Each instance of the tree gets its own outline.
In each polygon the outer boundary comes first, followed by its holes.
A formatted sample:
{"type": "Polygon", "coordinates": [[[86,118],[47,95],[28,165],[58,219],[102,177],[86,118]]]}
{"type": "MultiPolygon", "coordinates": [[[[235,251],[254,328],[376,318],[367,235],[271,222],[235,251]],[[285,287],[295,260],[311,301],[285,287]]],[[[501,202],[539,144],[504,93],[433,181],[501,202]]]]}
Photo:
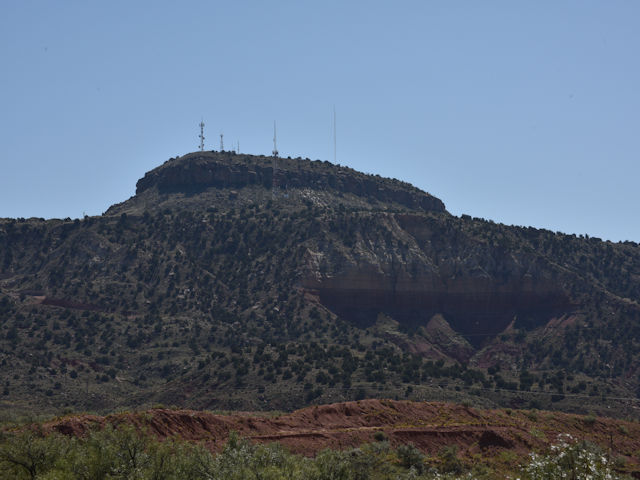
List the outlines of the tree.
{"type": "Polygon", "coordinates": [[[46,438],[40,431],[28,430],[17,434],[4,434],[0,440],[0,472],[2,478],[25,479],[35,480],[40,475],[53,468],[57,460],[65,455],[74,442],[63,435],[51,434],[46,438]]]}

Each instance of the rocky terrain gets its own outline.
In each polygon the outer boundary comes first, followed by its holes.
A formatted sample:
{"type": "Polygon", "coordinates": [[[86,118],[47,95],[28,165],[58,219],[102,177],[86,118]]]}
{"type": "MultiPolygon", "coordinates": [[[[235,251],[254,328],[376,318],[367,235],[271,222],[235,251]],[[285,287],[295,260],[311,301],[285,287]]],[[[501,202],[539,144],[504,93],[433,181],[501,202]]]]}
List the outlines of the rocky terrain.
{"type": "Polygon", "coordinates": [[[622,471],[640,473],[640,425],[636,422],[572,415],[546,411],[492,410],[477,409],[460,405],[383,400],[365,400],[311,407],[285,414],[254,414],[248,413],[216,414],[203,411],[158,409],[134,413],[121,413],[107,416],[83,415],[68,416],[43,423],[42,428],[46,431],[81,437],[90,431],[108,425],[130,424],[160,439],[178,438],[204,444],[212,451],[220,451],[232,432],[258,443],[279,442],[293,453],[312,456],[327,448],[341,450],[385,439],[394,447],[411,443],[431,458],[437,458],[443,449],[455,447],[459,458],[469,466],[480,461],[498,471],[509,470],[526,463],[531,452],[544,452],[561,437],[595,443],[617,461],[622,471]]]}
{"type": "Polygon", "coordinates": [[[638,416],[640,316],[640,248],[633,242],[618,243],[524,227],[504,226],[487,220],[449,214],[440,200],[410,185],[318,161],[238,155],[227,152],[199,152],[168,160],[138,181],[136,195],[99,216],[73,220],[0,219],[0,408],[6,415],[33,410],[53,412],[82,409],[103,411],[159,403],[193,408],[292,409],[310,404],[369,398],[470,401],[479,405],[542,408],[628,417],[638,416]]]}
{"type": "Polygon", "coordinates": [[[144,198],[144,192],[196,194],[211,188],[226,188],[237,189],[255,186],[267,189],[279,188],[284,194],[288,190],[309,189],[341,195],[351,195],[384,203],[401,205],[408,208],[426,211],[445,212],[444,204],[438,199],[408,184],[396,180],[366,175],[346,167],[337,167],[325,162],[296,159],[278,159],[274,164],[273,157],[242,155],[231,153],[200,152],[169,160],[159,167],[147,173],[136,185],[136,197],[144,198]]]}

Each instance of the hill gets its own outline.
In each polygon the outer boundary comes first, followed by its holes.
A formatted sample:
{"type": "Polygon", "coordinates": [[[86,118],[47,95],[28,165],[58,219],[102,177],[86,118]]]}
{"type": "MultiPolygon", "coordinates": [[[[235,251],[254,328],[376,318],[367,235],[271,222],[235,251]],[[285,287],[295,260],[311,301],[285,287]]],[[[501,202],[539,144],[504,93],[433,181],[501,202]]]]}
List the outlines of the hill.
{"type": "Polygon", "coordinates": [[[640,248],[633,242],[618,243],[524,227],[511,227],[477,218],[452,216],[438,199],[406,183],[364,174],[325,162],[240,155],[224,152],[198,152],[165,162],[138,181],[136,195],[99,216],[73,220],[0,219],[0,406],[4,412],[83,410],[109,411],[118,408],[162,403],[192,408],[261,410],[298,408],[304,405],[375,397],[423,400],[471,400],[479,405],[546,408],[637,417],[640,325],[640,248]]]}
{"type": "MultiPolygon", "coordinates": [[[[587,442],[619,472],[640,476],[640,466],[637,454],[640,449],[640,424],[633,422],[545,411],[480,409],[460,405],[383,400],[364,400],[311,407],[289,413],[257,413],[238,412],[223,414],[200,411],[159,408],[138,412],[123,412],[106,416],[86,415],[69,415],[29,426],[34,430],[54,438],[56,434],[79,439],[83,443],[101,442],[102,451],[110,452],[112,448],[124,450],[131,441],[138,451],[146,444],[148,454],[158,455],[158,448],[149,443],[156,439],[171,444],[170,449],[185,453],[184,449],[176,448],[176,441],[203,445],[208,451],[229,453],[229,443],[236,435],[254,444],[278,443],[291,453],[322,460],[328,449],[345,452],[356,461],[360,456],[375,454],[382,456],[376,461],[361,459],[362,466],[370,468],[382,461],[397,467],[413,465],[421,470],[436,469],[442,472],[458,473],[452,478],[460,478],[464,472],[473,472],[468,478],[522,478],[521,467],[532,462],[530,455],[558,455],[548,446],[587,442]],[[130,425],[146,436],[146,443],[126,436],[130,425]],[[124,427],[123,435],[113,439],[108,427],[124,427]]],[[[0,438],[0,463],[8,440],[0,438]]],[[[338,466],[340,457],[335,452],[331,460],[338,466]]],[[[269,455],[277,465],[283,465],[276,455],[269,455]]],[[[251,450],[239,449],[238,455],[248,455],[251,450]]],[[[16,432],[30,429],[24,427],[7,429],[16,432]]],[[[409,476],[393,475],[393,478],[416,478],[409,476]]],[[[434,474],[423,478],[443,478],[434,474]]],[[[110,457],[103,455],[101,465],[110,457]]]]}

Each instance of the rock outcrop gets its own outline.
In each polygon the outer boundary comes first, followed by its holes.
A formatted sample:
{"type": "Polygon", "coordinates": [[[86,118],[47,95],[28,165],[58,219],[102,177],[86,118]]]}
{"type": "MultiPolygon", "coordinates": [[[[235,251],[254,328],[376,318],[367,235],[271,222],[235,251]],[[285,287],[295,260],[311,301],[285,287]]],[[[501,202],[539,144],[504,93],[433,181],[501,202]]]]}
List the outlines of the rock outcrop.
{"type": "Polygon", "coordinates": [[[149,172],[137,182],[136,193],[140,195],[143,191],[156,187],[160,193],[180,192],[189,193],[196,193],[212,187],[217,188],[241,188],[255,185],[270,189],[275,182],[281,189],[306,189],[332,191],[373,199],[377,202],[395,203],[410,209],[437,212],[445,212],[445,206],[441,200],[406,183],[395,180],[364,174],[348,168],[335,166],[326,162],[297,159],[277,159],[278,165],[274,176],[273,158],[261,156],[237,155],[230,152],[198,152],[167,161],[161,166],[149,172]]]}
{"type": "Polygon", "coordinates": [[[321,303],[342,317],[364,327],[372,325],[380,312],[388,315],[410,330],[425,326],[435,314],[442,314],[456,331],[468,335],[495,335],[501,332],[516,318],[530,327],[542,324],[554,316],[569,313],[574,307],[561,283],[559,271],[537,256],[520,252],[505,254],[497,249],[462,237],[455,241],[443,239],[439,229],[434,229],[428,217],[415,215],[395,215],[372,224],[367,231],[361,231],[353,249],[349,250],[307,252],[307,270],[302,282],[303,286],[317,295],[321,303]],[[376,242],[375,232],[385,230],[389,245],[376,242]]]}

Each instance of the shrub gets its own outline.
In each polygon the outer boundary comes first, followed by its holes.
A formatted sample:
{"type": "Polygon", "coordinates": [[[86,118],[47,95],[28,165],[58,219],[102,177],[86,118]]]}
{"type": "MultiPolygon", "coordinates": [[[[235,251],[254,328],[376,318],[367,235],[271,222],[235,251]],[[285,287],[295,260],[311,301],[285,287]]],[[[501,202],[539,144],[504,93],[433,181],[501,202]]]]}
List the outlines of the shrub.
{"type": "Polygon", "coordinates": [[[530,454],[530,461],[523,469],[523,477],[529,480],[544,480],[554,478],[566,478],[600,480],[614,480],[620,478],[611,468],[606,456],[598,447],[586,442],[577,442],[568,434],[559,435],[559,443],[551,446],[551,452],[546,455],[530,454]]]}
{"type": "Polygon", "coordinates": [[[460,460],[457,456],[458,448],[455,444],[451,446],[447,446],[442,449],[440,453],[441,465],[439,469],[446,473],[461,474],[464,470],[464,466],[460,460]]]}
{"type": "Polygon", "coordinates": [[[382,431],[377,431],[373,436],[374,440],[378,442],[386,441],[387,439],[387,435],[382,431]]]}
{"type": "Polygon", "coordinates": [[[425,455],[411,443],[408,444],[399,446],[396,452],[401,465],[407,469],[411,468],[415,469],[418,473],[422,473],[425,466],[425,455]]]}

